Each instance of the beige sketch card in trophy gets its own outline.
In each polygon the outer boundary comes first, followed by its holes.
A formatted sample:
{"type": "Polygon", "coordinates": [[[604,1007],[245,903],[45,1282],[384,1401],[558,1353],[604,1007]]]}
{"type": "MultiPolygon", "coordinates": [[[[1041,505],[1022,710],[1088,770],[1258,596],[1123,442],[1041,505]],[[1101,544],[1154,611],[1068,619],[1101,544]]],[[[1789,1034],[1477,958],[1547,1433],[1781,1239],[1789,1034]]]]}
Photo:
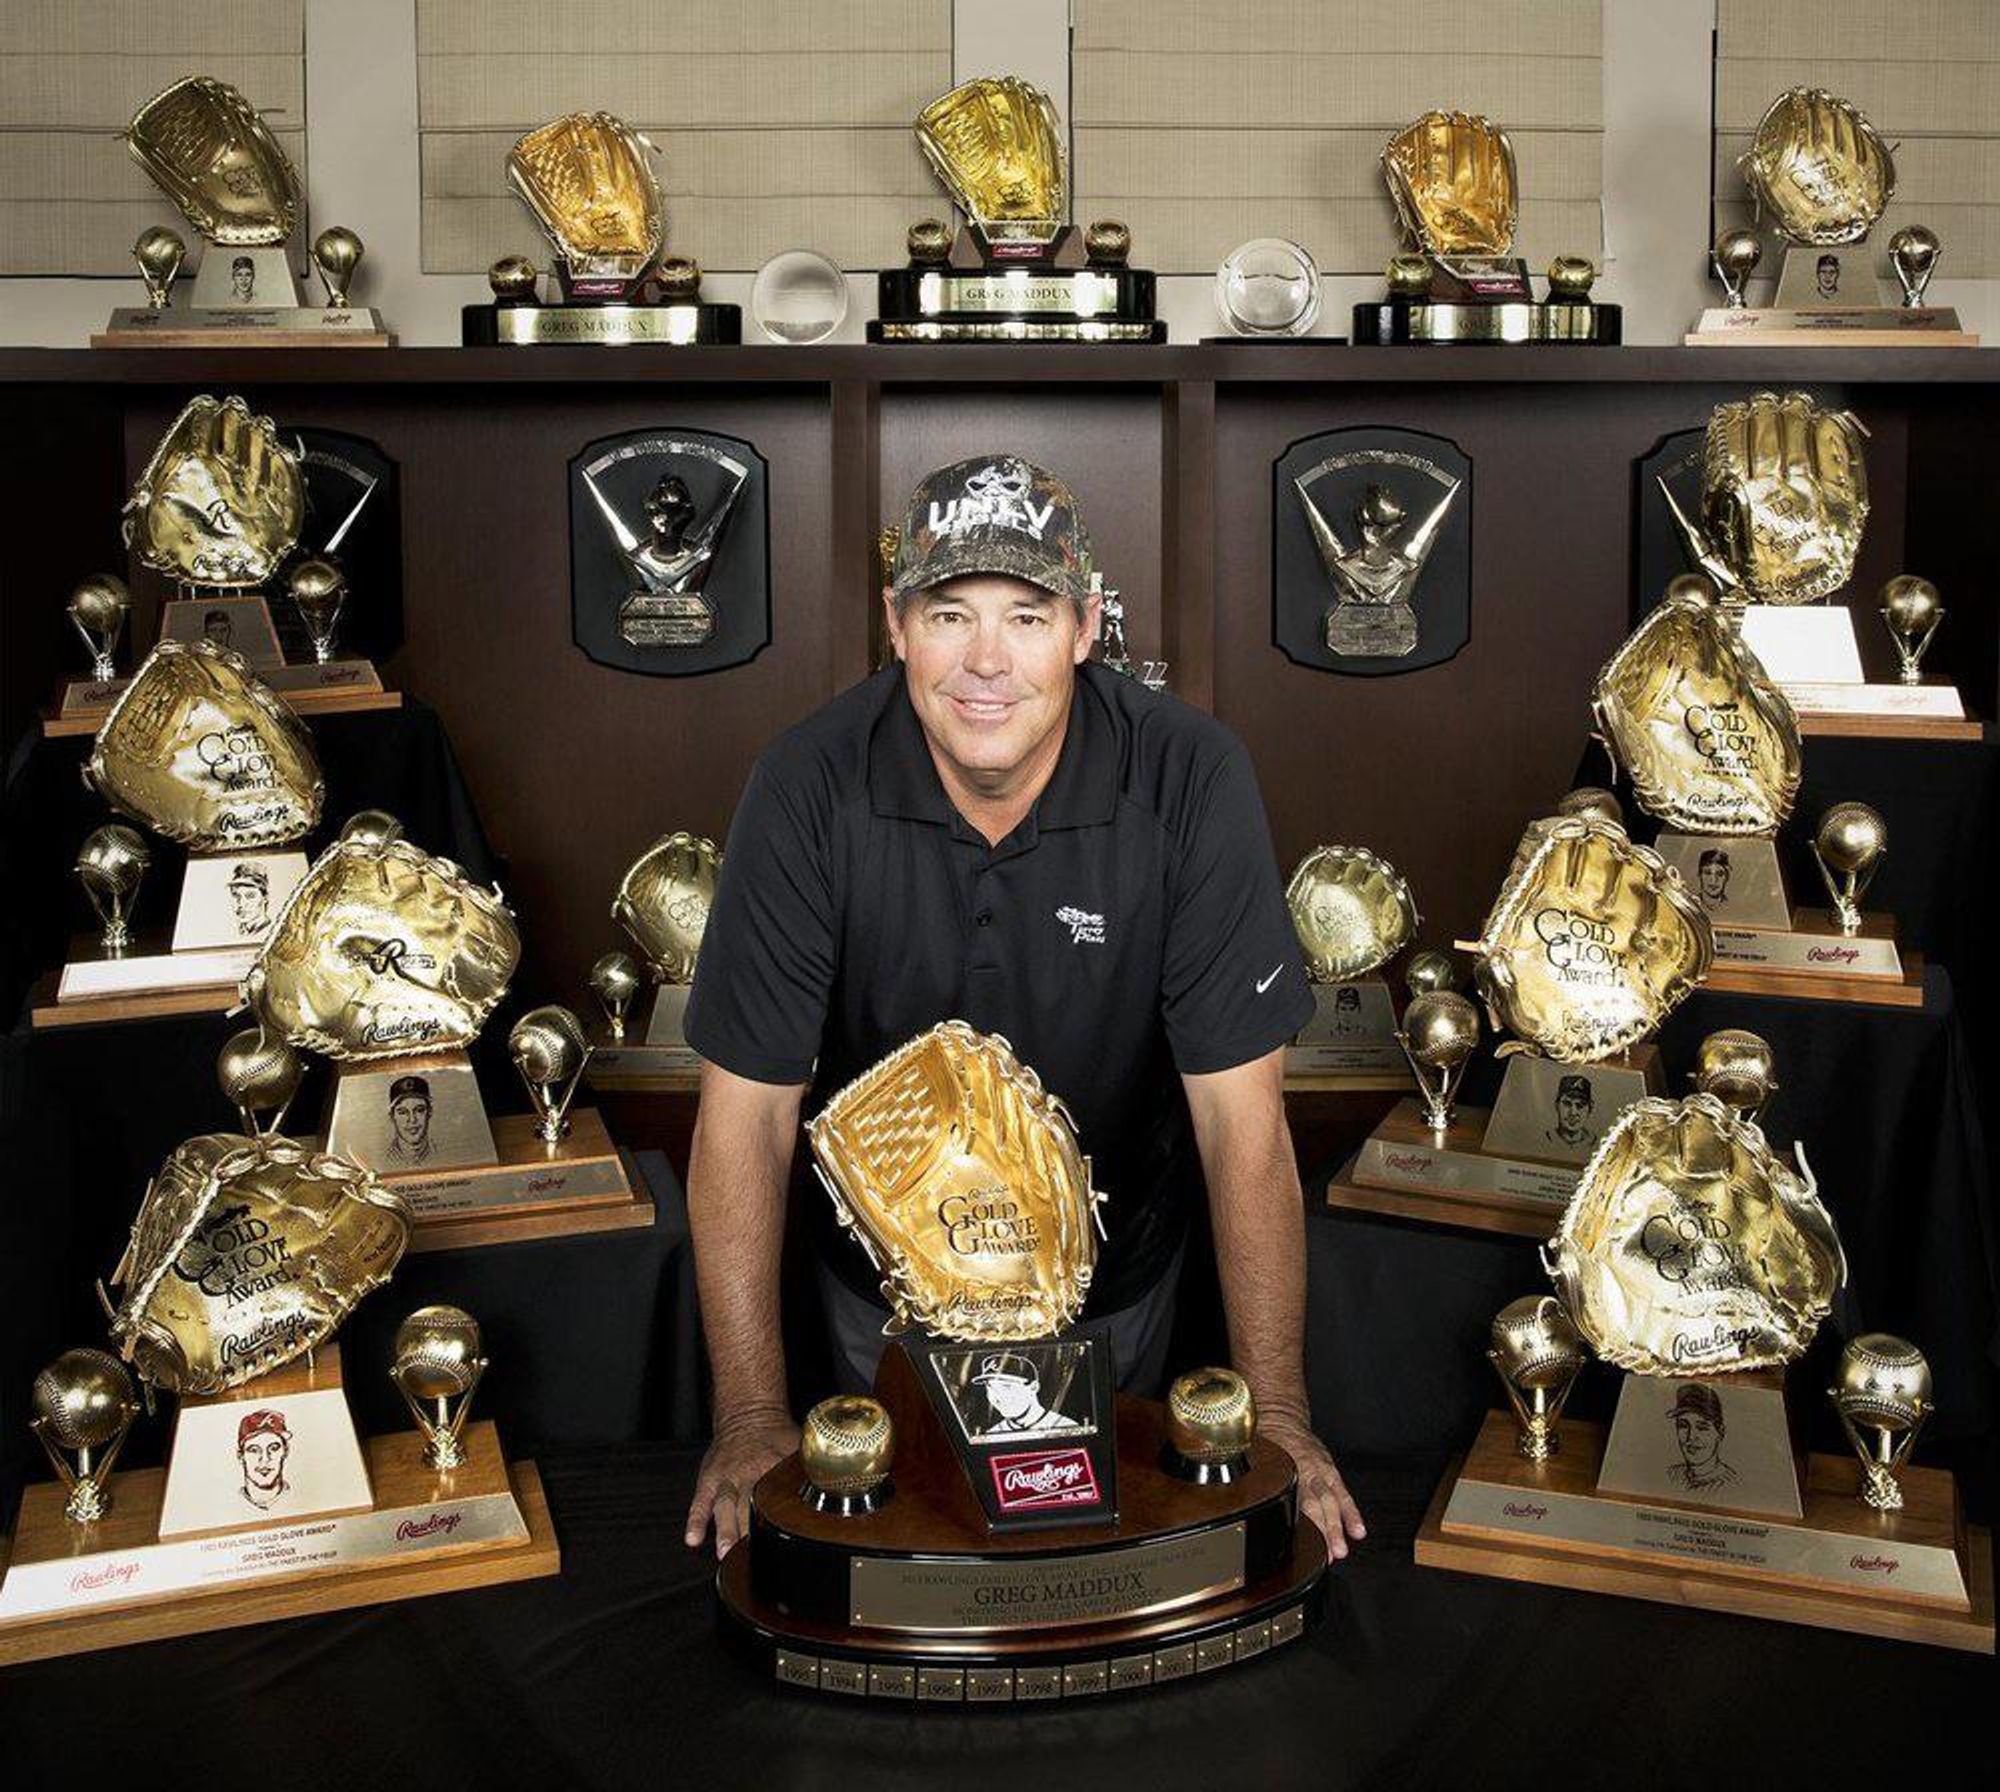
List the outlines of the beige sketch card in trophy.
{"type": "Polygon", "coordinates": [[[1700,836],[1663,832],[1656,843],[1658,854],[1679,873],[1685,886],[1694,893],[1714,925],[1788,930],[1791,914],[1773,841],[1763,837],[1700,836]]]}
{"type": "Polygon", "coordinates": [[[297,852],[196,855],[188,860],[172,949],[178,952],[253,946],[262,943],[274,918],[308,870],[305,854],[297,852]]]}
{"type": "Polygon", "coordinates": [[[185,1404],[179,1414],[159,1530],[162,1539],[245,1530],[372,1508],[373,1500],[367,1472],[343,1389],[339,1385],[265,1397],[185,1404]]]}
{"type": "Polygon", "coordinates": [[[160,638],[188,643],[204,640],[240,655],[254,671],[268,671],[284,666],[284,657],[266,601],[260,596],[233,597],[210,594],[191,599],[177,599],[163,606],[160,638]]]}
{"type": "Polygon", "coordinates": [[[1598,1480],[1599,1490],[1727,1510],[1799,1517],[1802,1510],[1794,1446],[1781,1386],[1751,1375],[1681,1378],[1632,1374],[1626,1378],[1598,1480]]]}

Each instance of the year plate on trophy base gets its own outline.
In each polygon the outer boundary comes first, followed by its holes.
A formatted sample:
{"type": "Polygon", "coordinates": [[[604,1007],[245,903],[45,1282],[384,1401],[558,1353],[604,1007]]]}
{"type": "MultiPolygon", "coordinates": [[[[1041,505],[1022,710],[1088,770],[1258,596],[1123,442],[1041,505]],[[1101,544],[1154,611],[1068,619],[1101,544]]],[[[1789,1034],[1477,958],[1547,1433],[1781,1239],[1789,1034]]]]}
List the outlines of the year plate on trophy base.
{"type": "Polygon", "coordinates": [[[734,304],[697,302],[681,304],[475,304],[462,307],[462,346],[677,346],[732,345],[741,343],[741,308],[734,304]]]}
{"type": "Polygon", "coordinates": [[[1513,1419],[1490,1412],[1469,1453],[1446,1472],[1417,1536],[1414,1555],[1421,1565],[1990,1653],[1995,1639],[1990,1534],[1965,1522],[1951,1475],[1916,1467],[1900,1473],[1906,1507],[1899,1513],[1876,1513],[1858,1499],[1858,1460],[1815,1454],[1808,1459],[1800,1518],[1790,1520],[1600,1491],[1603,1428],[1581,1421],[1563,1421],[1559,1453],[1538,1464],[1517,1453],[1513,1419]]]}
{"type": "Polygon", "coordinates": [[[1414,1098],[1406,1098],[1394,1107],[1351,1159],[1328,1183],[1325,1200],[1333,1207],[1539,1239],[1547,1238],[1577,1185],[1578,1167],[1518,1157],[1489,1155],[1483,1147],[1491,1118],[1486,1110],[1461,1106],[1441,1141],[1430,1131],[1414,1098]]]}
{"type": "Polygon", "coordinates": [[[898,1429],[892,1494],[869,1514],[819,1513],[805,1498],[796,1454],[757,1483],[749,1537],[724,1559],[717,1575],[721,1628],[782,1687],[859,1698],[956,1705],[1076,1699],[1159,1687],[1244,1663],[1297,1640],[1317,1615],[1325,1573],[1324,1539],[1297,1511],[1295,1470],[1285,1451],[1258,1439],[1246,1473],[1231,1483],[1198,1487],[1161,1467],[1165,1413],[1157,1403],[1119,1396],[1114,1403],[1119,1489],[1117,1521],[1000,1535],[989,1531],[984,1513],[905,1356],[888,1351],[876,1389],[898,1429]]]}
{"type": "Polygon", "coordinates": [[[1314,985],[1315,1014],[1284,1052],[1284,1087],[1289,1091],[1395,1090],[1408,1087],[1409,1071],[1395,1036],[1397,1017],[1389,986],[1381,977],[1371,977],[1341,985],[1314,985]]]}
{"type": "Polygon", "coordinates": [[[1865,914],[1859,934],[1843,934],[1830,911],[1821,909],[1797,908],[1789,931],[1717,926],[1713,929],[1715,957],[1705,987],[1742,993],[1771,994],[1888,1006],[1921,1006],[1923,999],[1922,954],[1898,951],[1894,916],[1865,914]]]}
{"type": "Polygon", "coordinates": [[[466,1428],[466,1466],[445,1475],[422,1463],[423,1439],[417,1432],[387,1434],[364,1444],[374,1503],[367,1511],[168,1541],[158,1535],[168,1471],[148,1468],[113,1475],[108,1516],[90,1526],[72,1526],[63,1515],[65,1488],[41,1482],[26,1489],[11,1544],[0,1551],[0,1666],[554,1574],[561,1556],[534,1464],[505,1462],[493,1423],[479,1420],[466,1428]]]}
{"type": "Polygon", "coordinates": [[[1354,306],[1351,339],[1360,346],[1523,344],[1617,345],[1622,339],[1622,309],[1614,304],[1519,301],[1485,302],[1384,300],[1354,306]]]}

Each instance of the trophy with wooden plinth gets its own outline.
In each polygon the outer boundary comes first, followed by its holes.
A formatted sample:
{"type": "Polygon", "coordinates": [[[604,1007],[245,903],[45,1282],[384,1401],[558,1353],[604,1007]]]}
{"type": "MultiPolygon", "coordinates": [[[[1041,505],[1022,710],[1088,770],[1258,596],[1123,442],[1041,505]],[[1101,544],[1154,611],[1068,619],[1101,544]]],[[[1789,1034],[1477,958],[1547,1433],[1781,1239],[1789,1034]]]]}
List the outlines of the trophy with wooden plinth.
{"type": "Polygon", "coordinates": [[[878,275],[878,316],[867,323],[868,341],[882,343],[1038,342],[1163,343],[1167,326],[1155,317],[1155,274],[1128,266],[1132,235],[1124,224],[1105,218],[1080,231],[1068,218],[1067,152],[1054,106],[1044,91],[1017,77],[981,77],[965,82],[927,106],[914,125],[918,145],[966,224],[956,231],[934,217],[918,221],[907,234],[908,265],[878,275]]]}
{"type": "Polygon", "coordinates": [[[1181,1376],[1166,1405],[1117,1395],[1107,1333],[1077,1320],[1095,1265],[1097,1195],[1065,1112],[1001,1041],[953,1021],[916,1038],[837,1095],[809,1127],[818,1169],[842,1218],[880,1271],[895,1317],[872,1399],[838,1399],[808,1414],[800,1451],[768,1472],[753,1489],[750,1534],[725,1557],[718,1573],[721,1625],[783,1688],[911,1703],[1018,1703],[1148,1689],[1246,1662],[1298,1638],[1315,1615],[1325,1568],[1325,1540],[1297,1510],[1295,1469],[1287,1453],[1258,1436],[1248,1386],[1228,1369],[1181,1376]]]}
{"type": "Polygon", "coordinates": [[[656,840],[632,863],[621,880],[610,911],[638,952],[638,962],[623,952],[605,955],[592,970],[591,983],[606,1015],[606,1028],[594,1039],[590,1073],[592,1086],[604,1090],[686,1091],[698,1086],[700,1060],[684,1038],[684,1015],[722,859],[713,841],[677,830],[656,840]],[[635,979],[642,963],[655,991],[641,1037],[633,1038],[626,1011],[641,989],[635,979]]]}
{"type": "Polygon", "coordinates": [[[506,991],[521,949],[513,917],[497,890],[477,888],[451,861],[434,858],[404,839],[392,818],[368,811],[352,819],[295,889],[243,982],[243,994],[271,1037],[334,1060],[335,1076],[324,1131],[327,1150],[377,1175],[414,1214],[414,1250],[651,1224],[653,1205],[594,1110],[571,1107],[590,1050],[580,1022],[564,1008],[541,1008],[524,1015],[509,1034],[509,1053],[524,1079],[534,1112],[489,1118],[467,1050],[506,991]]]}
{"type": "Polygon", "coordinates": [[[1598,270],[1585,256],[1558,255],[1548,267],[1545,296],[1536,300],[1525,262],[1513,253],[1518,205],[1515,159],[1508,134],[1481,115],[1431,110],[1393,136],[1382,151],[1381,167],[1400,222],[1405,247],[1389,262],[1387,299],[1356,304],[1351,328],[1356,345],[1619,343],[1622,333],[1621,307],[1589,298],[1598,270]]]}
{"type": "Polygon", "coordinates": [[[152,851],[142,834],[118,822],[99,828],[82,843],[76,874],[104,926],[98,940],[82,940],[32,1010],[36,1027],[225,1009],[290,890],[305,876],[305,854],[291,846],[319,820],[325,792],[312,742],[297,718],[231,652],[163,641],[121,692],[99,731],[83,777],[113,808],[189,854],[172,933],[141,933],[132,926],[133,903],[152,851]]]}
{"type": "Polygon", "coordinates": [[[1573,1326],[1601,1360],[1626,1372],[1611,1427],[1551,1418],[1539,1446],[1521,1412],[1548,1349],[1504,1347],[1497,1323],[1494,1355],[1516,1413],[1490,1413],[1468,1453],[1447,1472],[1416,1539],[1420,1564],[1983,1651],[1994,1649],[1990,1538],[1966,1522],[1953,1477],[1906,1460],[1929,1405],[1929,1376],[1919,1352],[1875,1333],[1849,1343],[1831,1395],[1855,1451],[1846,1458],[1808,1452],[1799,1442],[1802,1414],[1789,1403],[1785,1367],[1805,1352],[1846,1271],[1839,1243],[1800,1152],[1800,1175],[1773,1154],[1758,1127],[1708,1092],[1677,1101],[1649,1098],[1626,1110],[1590,1164],[1545,1259],[1561,1299],[1542,1329],[1556,1341],[1573,1326]]]}
{"type": "Polygon", "coordinates": [[[1287,884],[1286,900],[1304,952],[1316,1013],[1286,1050],[1284,1071],[1287,1090],[1399,1089],[1405,1085],[1397,1013],[1387,980],[1379,973],[1414,940],[1420,917],[1407,883],[1391,864],[1363,848],[1320,845],[1302,859],[1287,884]]]}
{"type": "Polygon", "coordinates": [[[1752,201],[1754,228],[1730,227],[1715,240],[1710,262],[1725,291],[1725,305],[1706,310],[1683,342],[1693,346],[1976,347],[1980,338],[1962,330],[1955,309],[1927,305],[1924,297],[1943,250],[1935,233],[1923,224],[1897,230],[1887,250],[1901,295],[1889,294],[1877,280],[1866,240],[1896,192],[1894,152],[1854,104],[1822,89],[1800,87],[1781,92],[1767,107],[1738,166],[1752,201]],[[1770,307],[1750,307],[1745,288],[1762,257],[1764,229],[1786,244],[1785,259],[1770,307]]]}
{"type": "Polygon", "coordinates": [[[1515,1034],[1496,1051],[1507,1067],[1492,1111],[1456,1107],[1455,1089],[1478,1036],[1478,1016],[1465,997],[1434,995],[1412,1003],[1404,1018],[1405,1047],[1421,1100],[1397,1105],[1328,1188],[1329,1204],[1541,1237],[1607,1128],[1630,1103],[1664,1087],[1657,1049],[1647,1037],[1704,977],[1710,959],[1709,924],[1674,872],[1597,808],[1587,803],[1530,825],[1478,941],[1466,943],[1492,1023],[1515,1034]]]}
{"type": "Polygon", "coordinates": [[[394,342],[376,311],[352,304],[348,290],[364,253],[360,237],[340,225],[321,232],[312,245],[312,258],[327,291],[324,305],[301,304],[287,250],[303,204],[303,186],[296,169],[254,106],[237,89],[212,77],[196,75],[178,81],[137,110],[123,136],[129,151],[206,246],[195,270],[191,303],[175,308],[171,297],[187,253],[179,233],[158,225],[142,232],[133,249],[147,289],[148,305],[114,309],[108,328],[90,339],[99,348],[388,347],[394,342]]]}
{"type": "Polygon", "coordinates": [[[518,138],[505,159],[508,186],[530,212],[554,252],[553,292],[545,297],[541,275],[527,258],[514,253],[495,262],[487,274],[494,301],[462,308],[462,342],[465,346],[622,345],[684,346],[741,342],[741,307],[701,300],[701,270],[691,258],[663,256],[668,218],[653,162],[658,152],[649,139],[609,112],[568,113],[518,138]]]}

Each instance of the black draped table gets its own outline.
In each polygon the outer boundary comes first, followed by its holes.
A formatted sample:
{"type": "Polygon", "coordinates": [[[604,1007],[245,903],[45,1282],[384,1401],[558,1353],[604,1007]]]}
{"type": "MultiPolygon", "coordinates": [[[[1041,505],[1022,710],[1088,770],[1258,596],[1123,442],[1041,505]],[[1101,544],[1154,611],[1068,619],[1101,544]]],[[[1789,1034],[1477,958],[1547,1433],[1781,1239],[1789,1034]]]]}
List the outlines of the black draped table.
{"type": "Polygon", "coordinates": [[[923,1707],[785,1693],[725,1651],[713,1630],[710,1556],[685,1550],[680,1532],[698,1458],[689,1449],[634,1446],[544,1456],[540,1464],[565,1559],[561,1577],[0,1671],[0,1735],[13,1784],[66,1785],[84,1765],[99,1783],[352,1792],[359,1787],[614,1789],[667,1784],[709,1789],[868,1788],[870,1792],[1141,1786],[1152,1792],[1230,1788],[1547,1788],[1553,1785],[1684,1788],[1692,1777],[1771,1787],[1897,1783],[1923,1756],[1984,1743],[1993,1667],[1987,1658],[1416,1568],[1410,1542],[1440,1464],[1401,1462],[1355,1471],[1371,1536],[1333,1577],[1326,1621],[1312,1635],[1259,1662],[1158,1691],[1023,1708],[923,1707]]]}

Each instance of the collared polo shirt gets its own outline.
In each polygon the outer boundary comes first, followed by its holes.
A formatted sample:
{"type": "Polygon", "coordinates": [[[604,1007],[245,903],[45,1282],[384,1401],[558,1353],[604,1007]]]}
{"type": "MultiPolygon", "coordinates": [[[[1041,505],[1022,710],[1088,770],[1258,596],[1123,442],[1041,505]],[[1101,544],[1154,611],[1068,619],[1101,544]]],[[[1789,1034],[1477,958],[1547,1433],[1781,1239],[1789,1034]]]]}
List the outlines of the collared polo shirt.
{"type": "MultiPolygon", "coordinates": [[[[1181,1075],[1219,1072],[1262,1056],[1293,1037],[1313,1011],[1301,953],[1285,904],[1263,808],[1245,748],[1213,717],[1089,662],[1079,668],[1059,762],[1036,804],[1009,837],[992,846],[949,803],[898,664],[856,686],[772,744],[755,765],[732,825],[686,1016],[686,1036],[702,1057],[748,1080],[811,1085],[805,1113],[907,1039],[948,1018],[1003,1036],[1069,1109],[1092,1167],[1106,1230],[1088,1312],[1109,1313],[1142,1297],[1171,1263],[1202,1185],[1181,1075]]],[[[817,1245],[847,1285],[879,1301],[878,1280],[816,1186],[803,1195],[817,1245]]]]}

